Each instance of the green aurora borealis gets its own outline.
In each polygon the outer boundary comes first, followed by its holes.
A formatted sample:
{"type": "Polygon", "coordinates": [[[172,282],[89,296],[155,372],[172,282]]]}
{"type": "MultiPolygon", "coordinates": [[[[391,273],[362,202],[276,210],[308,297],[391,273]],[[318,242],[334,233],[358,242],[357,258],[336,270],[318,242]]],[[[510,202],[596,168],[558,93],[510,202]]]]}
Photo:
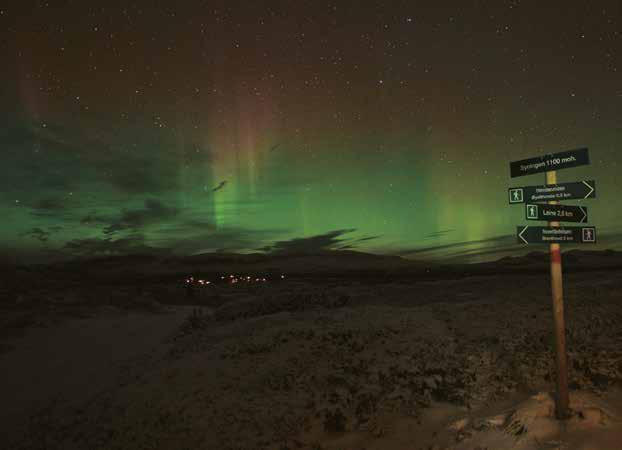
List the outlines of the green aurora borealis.
{"type": "Polygon", "coordinates": [[[224,2],[187,2],[175,7],[124,6],[113,2],[102,8],[65,1],[49,7],[43,2],[2,7],[0,28],[9,30],[3,53],[1,128],[0,245],[7,257],[36,259],[83,254],[129,253],[161,250],[184,254],[208,251],[307,250],[342,248],[420,258],[480,260],[544,249],[516,246],[515,226],[526,223],[523,208],[507,203],[507,187],[544,183],[544,175],[509,179],[509,161],[584,146],[590,149],[592,165],[558,172],[559,182],[596,179],[598,198],[584,202],[599,233],[599,244],[585,248],[620,248],[622,177],[622,5],[614,1],[570,10],[561,21],[555,7],[530,7],[517,2],[447,2],[446,6],[413,7],[404,1],[384,7],[345,2],[231,6],[224,2]]]}

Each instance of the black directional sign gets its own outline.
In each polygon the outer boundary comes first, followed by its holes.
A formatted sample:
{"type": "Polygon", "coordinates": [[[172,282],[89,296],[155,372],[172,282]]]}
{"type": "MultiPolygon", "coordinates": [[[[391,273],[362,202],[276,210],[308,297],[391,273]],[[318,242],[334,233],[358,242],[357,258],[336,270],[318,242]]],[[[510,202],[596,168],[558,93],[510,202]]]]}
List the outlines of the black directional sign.
{"type": "Polygon", "coordinates": [[[510,163],[511,177],[515,177],[534,174],[544,172],[564,169],[589,164],[589,156],[587,148],[580,148],[580,149],[565,151],[517,161],[510,163]]]}
{"type": "Polygon", "coordinates": [[[525,209],[526,219],[529,220],[552,221],[559,221],[570,222],[587,223],[588,219],[587,208],[579,206],[559,205],[535,204],[526,204],[525,209]]]}
{"type": "Polygon", "coordinates": [[[583,243],[596,243],[596,231],[594,227],[567,226],[558,228],[534,226],[519,226],[517,229],[517,239],[520,244],[539,244],[562,243],[572,243],[576,244],[583,243]]]}
{"type": "Polygon", "coordinates": [[[518,187],[509,188],[508,192],[510,204],[521,203],[525,203],[543,202],[564,200],[596,198],[596,188],[594,179],[588,181],[583,181],[550,185],[518,187]]]}

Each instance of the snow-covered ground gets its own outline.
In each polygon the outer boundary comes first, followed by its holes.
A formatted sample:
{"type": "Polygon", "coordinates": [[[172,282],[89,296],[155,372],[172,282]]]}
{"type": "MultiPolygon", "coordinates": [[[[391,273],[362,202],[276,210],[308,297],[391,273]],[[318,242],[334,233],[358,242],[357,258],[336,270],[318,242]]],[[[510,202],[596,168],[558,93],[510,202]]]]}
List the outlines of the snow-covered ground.
{"type": "Polygon", "coordinates": [[[197,309],[178,309],[168,313],[108,313],[29,330],[9,340],[12,348],[0,355],[3,434],[11,437],[15,449],[326,449],[546,449],[620,449],[622,397],[618,390],[622,379],[622,271],[567,274],[565,288],[573,417],[562,424],[553,418],[553,387],[552,322],[547,275],[494,276],[392,283],[297,281],[238,289],[222,286],[196,293],[197,309]]]}

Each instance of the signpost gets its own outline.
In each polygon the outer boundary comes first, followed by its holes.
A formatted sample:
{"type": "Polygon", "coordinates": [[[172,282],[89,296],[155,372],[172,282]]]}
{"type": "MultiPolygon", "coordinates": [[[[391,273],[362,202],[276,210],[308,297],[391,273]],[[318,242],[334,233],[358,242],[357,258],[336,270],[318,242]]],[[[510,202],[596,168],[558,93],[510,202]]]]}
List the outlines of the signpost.
{"type": "Polygon", "coordinates": [[[519,243],[526,244],[570,243],[572,244],[583,243],[596,243],[596,231],[595,227],[570,227],[566,226],[562,227],[520,226],[517,229],[517,239],[519,243]]]}
{"type": "Polygon", "coordinates": [[[555,220],[569,222],[587,223],[588,218],[587,209],[586,207],[579,206],[557,205],[550,205],[528,204],[525,207],[526,219],[531,220],[548,221],[555,220]]]}
{"type": "MultiPolygon", "coordinates": [[[[544,155],[539,157],[531,158],[510,163],[511,177],[515,177],[559,170],[589,164],[589,156],[587,147],[579,149],[544,155]]],[[[554,183],[546,183],[549,184],[556,184],[554,183]]]]}
{"type": "Polygon", "coordinates": [[[508,192],[510,204],[520,203],[543,202],[557,200],[588,199],[596,197],[596,185],[594,180],[556,184],[552,185],[530,186],[509,188],[508,192]]]}
{"type": "Polygon", "coordinates": [[[545,185],[510,188],[508,192],[510,204],[525,203],[526,220],[540,220],[549,221],[549,227],[535,226],[517,226],[517,241],[526,244],[534,243],[549,244],[551,284],[555,339],[557,382],[556,415],[559,420],[569,418],[568,372],[565,339],[563,288],[560,243],[596,243],[596,227],[588,226],[560,227],[560,221],[586,223],[587,219],[587,209],[583,207],[559,205],[559,200],[595,198],[595,184],[593,180],[580,182],[557,184],[557,170],[589,164],[589,156],[587,147],[573,150],[517,161],[510,163],[510,175],[514,177],[546,172],[545,185]]]}

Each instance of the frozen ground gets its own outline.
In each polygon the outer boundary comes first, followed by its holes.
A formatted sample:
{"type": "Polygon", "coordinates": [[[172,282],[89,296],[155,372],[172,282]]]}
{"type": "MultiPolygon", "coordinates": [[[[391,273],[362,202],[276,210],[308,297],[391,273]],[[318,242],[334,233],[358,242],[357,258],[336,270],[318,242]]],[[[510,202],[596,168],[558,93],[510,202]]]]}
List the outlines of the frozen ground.
{"type": "MultiPolygon", "coordinates": [[[[560,426],[552,417],[552,400],[548,394],[553,387],[550,297],[547,275],[485,276],[451,280],[428,280],[373,283],[318,279],[251,286],[211,286],[195,293],[193,307],[161,308],[153,299],[137,302],[145,308],[82,308],[81,318],[45,314],[42,319],[30,309],[26,328],[5,335],[0,356],[1,388],[3,449],[304,449],[308,450],[371,449],[620,449],[621,435],[622,332],[622,271],[608,271],[567,274],[565,280],[570,376],[574,417],[560,426]]],[[[160,288],[159,302],[181,303],[185,290],[160,288]]],[[[13,327],[20,316],[13,310],[13,327]]]]}

